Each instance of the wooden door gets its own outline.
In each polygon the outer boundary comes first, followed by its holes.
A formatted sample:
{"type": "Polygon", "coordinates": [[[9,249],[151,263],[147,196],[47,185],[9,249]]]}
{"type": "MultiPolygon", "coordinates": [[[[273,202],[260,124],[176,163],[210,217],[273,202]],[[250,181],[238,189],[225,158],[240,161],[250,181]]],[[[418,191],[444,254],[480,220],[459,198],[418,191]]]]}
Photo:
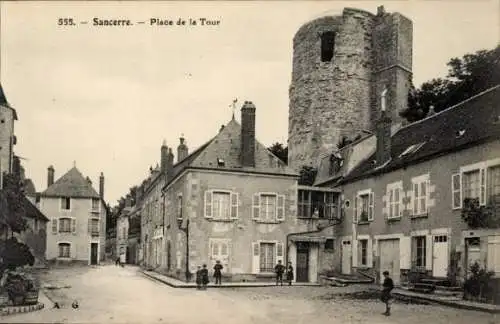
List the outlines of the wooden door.
{"type": "Polygon", "coordinates": [[[448,239],[447,235],[437,235],[433,237],[434,244],[433,242],[433,247],[427,247],[433,249],[433,265],[432,263],[433,275],[435,277],[441,277],[443,278],[447,276],[447,271],[449,264],[449,258],[448,239]]]}
{"type": "Polygon", "coordinates": [[[91,257],[90,261],[91,265],[96,265],[98,262],[98,243],[91,243],[91,253],[90,257],[91,257]]]}
{"type": "Polygon", "coordinates": [[[220,262],[223,267],[222,273],[228,273],[230,269],[230,244],[229,240],[223,239],[212,239],[210,242],[210,262],[209,267],[209,271],[213,271],[213,268],[217,261],[221,261],[220,262]]]}
{"type": "Polygon", "coordinates": [[[400,268],[399,261],[400,257],[399,248],[399,239],[393,239],[389,240],[379,240],[380,254],[380,279],[383,283],[383,277],[382,273],[385,271],[388,271],[390,276],[393,280],[394,284],[397,285],[400,283],[400,268]]]}
{"type": "Polygon", "coordinates": [[[342,265],[341,263],[342,270],[342,274],[350,274],[351,272],[351,257],[352,253],[351,248],[351,241],[349,240],[343,240],[342,243],[342,251],[341,249],[342,255],[342,265]]]}
{"type": "Polygon", "coordinates": [[[309,244],[306,242],[297,242],[297,252],[296,279],[297,282],[309,282],[309,244]]]}

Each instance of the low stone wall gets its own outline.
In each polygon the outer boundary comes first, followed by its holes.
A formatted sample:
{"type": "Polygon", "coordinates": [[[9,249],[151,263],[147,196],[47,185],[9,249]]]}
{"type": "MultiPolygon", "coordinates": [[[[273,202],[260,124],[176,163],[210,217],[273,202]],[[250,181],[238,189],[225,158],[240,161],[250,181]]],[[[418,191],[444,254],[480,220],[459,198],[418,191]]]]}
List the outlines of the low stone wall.
{"type": "Polygon", "coordinates": [[[14,314],[25,313],[40,310],[44,308],[46,306],[42,303],[37,303],[36,305],[16,306],[8,306],[1,308],[0,309],[0,316],[4,316],[14,314]]]}

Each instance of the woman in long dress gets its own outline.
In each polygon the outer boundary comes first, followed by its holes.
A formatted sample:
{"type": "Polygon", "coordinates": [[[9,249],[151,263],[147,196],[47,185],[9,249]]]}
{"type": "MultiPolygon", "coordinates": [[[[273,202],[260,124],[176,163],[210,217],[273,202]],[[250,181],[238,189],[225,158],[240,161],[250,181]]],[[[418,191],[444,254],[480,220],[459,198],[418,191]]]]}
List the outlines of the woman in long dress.
{"type": "Polygon", "coordinates": [[[294,280],[294,276],[293,267],[291,262],[289,262],[287,267],[286,278],[289,284],[290,285],[291,285],[293,280],[294,280]]]}

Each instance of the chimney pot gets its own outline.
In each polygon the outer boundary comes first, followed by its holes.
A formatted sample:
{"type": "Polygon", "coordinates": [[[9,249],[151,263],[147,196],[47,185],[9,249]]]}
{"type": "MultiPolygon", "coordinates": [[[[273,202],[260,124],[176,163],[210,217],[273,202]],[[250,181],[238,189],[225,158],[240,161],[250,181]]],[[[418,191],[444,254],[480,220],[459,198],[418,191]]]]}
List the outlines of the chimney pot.
{"type": "Polygon", "coordinates": [[[104,180],[105,180],[103,172],[100,173],[99,190],[99,195],[102,200],[104,200],[104,180]]]}
{"type": "Polygon", "coordinates": [[[48,174],[47,183],[47,187],[50,187],[54,182],[54,175],[55,171],[53,166],[51,164],[48,168],[48,174]]]}
{"type": "Polygon", "coordinates": [[[180,143],[177,148],[177,162],[179,162],[186,158],[188,155],[188,148],[186,144],[185,143],[185,139],[183,134],[182,133],[180,139],[180,143]]]}

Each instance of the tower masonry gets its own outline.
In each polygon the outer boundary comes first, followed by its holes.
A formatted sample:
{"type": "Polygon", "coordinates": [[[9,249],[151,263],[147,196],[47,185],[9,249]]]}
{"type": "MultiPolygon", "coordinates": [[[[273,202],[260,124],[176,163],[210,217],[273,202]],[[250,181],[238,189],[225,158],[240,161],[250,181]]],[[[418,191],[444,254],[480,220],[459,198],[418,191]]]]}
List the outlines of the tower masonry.
{"type": "Polygon", "coordinates": [[[342,137],[346,136],[351,139],[365,131],[374,131],[380,110],[378,97],[382,91],[386,90],[387,105],[386,110],[395,125],[403,122],[398,113],[406,108],[412,73],[412,21],[398,13],[386,13],[383,7],[379,7],[376,15],[360,9],[344,8],[342,15],[321,17],[304,24],[296,33],[293,40],[293,64],[292,77],[289,93],[288,164],[297,171],[304,165],[316,167],[321,157],[334,151],[342,137]]]}

